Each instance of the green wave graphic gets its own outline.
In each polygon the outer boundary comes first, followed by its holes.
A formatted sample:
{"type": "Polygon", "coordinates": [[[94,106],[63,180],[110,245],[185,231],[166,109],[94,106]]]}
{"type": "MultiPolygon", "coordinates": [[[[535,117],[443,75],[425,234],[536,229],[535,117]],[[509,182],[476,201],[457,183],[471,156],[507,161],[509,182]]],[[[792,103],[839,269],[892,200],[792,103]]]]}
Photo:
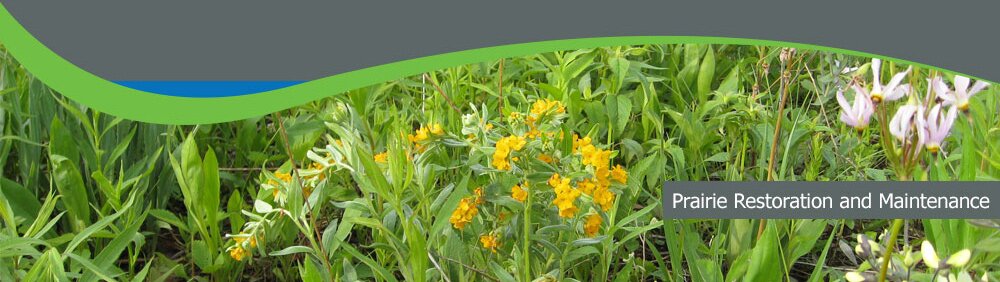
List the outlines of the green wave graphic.
{"type": "Polygon", "coordinates": [[[48,48],[19,24],[4,6],[0,4],[0,40],[17,60],[35,76],[57,92],[96,110],[125,118],[144,122],[167,124],[199,124],[225,122],[268,114],[362,87],[427,72],[455,66],[554,51],[625,45],[693,43],[774,46],[824,51],[860,56],[886,59],[943,71],[948,70],[904,60],[862,52],[808,44],[755,39],[695,36],[638,36],[568,39],[515,44],[468,50],[417,58],[371,67],[331,76],[280,89],[248,95],[212,98],[193,98],[162,95],[129,88],[101,78],[73,64],[48,48]]]}

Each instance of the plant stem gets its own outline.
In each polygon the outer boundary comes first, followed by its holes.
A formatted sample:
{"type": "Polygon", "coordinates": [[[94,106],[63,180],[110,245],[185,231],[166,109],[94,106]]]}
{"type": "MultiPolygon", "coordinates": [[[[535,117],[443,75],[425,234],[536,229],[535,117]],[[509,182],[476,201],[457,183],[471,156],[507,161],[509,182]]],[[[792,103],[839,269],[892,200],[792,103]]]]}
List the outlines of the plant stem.
{"type": "Polygon", "coordinates": [[[895,219],[891,227],[890,235],[888,244],[886,246],[886,251],[884,255],[882,264],[879,270],[879,276],[878,281],[882,282],[886,281],[888,270],[890,263],[892,254],[896,244],[897,238],[904,222],[904,219],[895,219]]]}
{"type": "Polygon", "coordinates": [[[523,225],[522,252],[522,257],[523,263],[521,271],[523,277],[523,281],[531,281],[530,266],[530,244],[531,212],[532,192],[529,186],[528,196],[525,200],[524,209],[523,225]]]}

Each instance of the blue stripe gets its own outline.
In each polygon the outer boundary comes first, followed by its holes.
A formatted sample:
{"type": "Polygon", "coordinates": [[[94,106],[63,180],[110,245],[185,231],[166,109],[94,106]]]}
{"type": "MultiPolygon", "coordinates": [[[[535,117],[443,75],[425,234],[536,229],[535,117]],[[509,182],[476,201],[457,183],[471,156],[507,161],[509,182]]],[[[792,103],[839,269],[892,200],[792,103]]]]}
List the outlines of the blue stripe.
{"type": "Polygon", "coordinates": [[[237,96],[258,93],[286,87],[302,83],[306,81],[113,81],[117,84],[139,90],[159,94],[172,96],[205,98],[237,96]]]}

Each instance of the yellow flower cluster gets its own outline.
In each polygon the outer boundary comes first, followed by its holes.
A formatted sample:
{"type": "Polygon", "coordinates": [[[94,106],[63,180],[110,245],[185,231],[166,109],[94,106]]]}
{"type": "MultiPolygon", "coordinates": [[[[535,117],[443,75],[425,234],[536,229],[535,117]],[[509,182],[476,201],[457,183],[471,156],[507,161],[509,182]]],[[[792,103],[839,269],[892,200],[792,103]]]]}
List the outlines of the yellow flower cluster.
{"type": "Polygon", "coordinates": [[[485,234],[480,236],[480,241],[483,247],[484,248],[491,251],[491,252],[496,253],[496,249],[500,244],[499,240],[497,236],[492,234],[485,234]]]}
{"type": "Polygon", "coordinates": [[[565,109],[564,105],[560,101],[548,99],[538,99],[533,105],[530,113],[536,116],[541,116],[551,111],[552,109],[556,113],[564,113],[565,109]]]}
{"type": "Polygon", "coordinates": [[[415,134],[410,134],[407,136],[408,140],[414,144],[414,148],[419,152],[423,152],[426,148],[423,143],[427,140],[434,136],[438,136],[443,135],[444,132],[440,124],[435,123],[428,126],[423,126],[418,129],[415,134]]]}
{"type": "Polygon", "coordinates": [[[230,256],[235,260],[240,261],[244,260],[244,259],[248,254],[249,252],[241,247],[237,246],[236,246],[229,251],[230,256]]]}
{"type": "Polygon", "coordinates": [[[272,186],[273,186],[272,191],[272,196],[277,199],[281,195],[281,190],[277,187],[281,185],[288,185],[291,181],[292,177],[290,173],[279,172],[275,172],[274,175],[279,181],[272,179],[267,182],[272,186]]]}
{"type": "MultiPolygon", "coordinates": [[[[529,127],[529,130],[526,135],[527,137],[532,139],[541,137],[542,133],[537,127],[537,121],[539,120],[547,114],[551,112],[558,114],[565,113],[565,108],[561,101],[546,99],[538,99],[533,105],[529,115],[526,119],[526,123],[529,127]]],[[[551,136],[553,132],[547,132],[547,134],[551,136]]]]}
{"type": "Polygon", "coordinates": [[[458,207],[453,212],[450,218],[450,222],[454,228],[461,230],[469,223],[470,223],[478,213],[478,205],[483,204],[483,193],[482,188],[478,188],[474,191],[474,195],[464,198],[460,201],[458,207]]]}
{"type": "Polygon", "coordinates": [[[598,233],[603,219],[598,213],[594,213],[587,216],[584,225],[584,229],[586,236],[590,237],[594,237],[598,233]]]}
{"type": "Polygon", "coordinates": [[[243,234],[233,237],[234,242],[235,242],[234,246],[230,248],[229,253],[231,257],[235,260],[240,261],[244,260],[250,253],[249,249],[256,248],[257,242],[255,236],[251,235],[241,235],[243,234]],[[243,244],[246,242],[248,244],[243,244]]]}
{"type": "MultiPolygon", "coordinates": [[[[306,198],[310,197],[316,185],[321,181],[325,180],[326,176],[324,171],[327,167],[319,163],[314,163],[308,167],[314,171],[309,173],[303,172],[303,174],[307,174],[303,178],[302,188],[303,196],[306,198]]],[[[282,202],[285,195],[280,187],[287,187],[287,185],[291,184],[292,178],[291,173],[281,172],[275,171],[274,175],[279,181],[272,179],[268,181],[273,197],[280,202],[282,202]]],[[[300,170],[301,173],[304,170],[300,170]]]]}
{"type": "Polygon", "coordinates": [[[525,138],[521,136],[506,136],[497,141],[495,150],[493,154],[492,164],[495,169],[502,170],[509,170],[511,167],[508,158],[513,151],[517,151],[522,149],[526,143],[525,138]]]}
{"type": "Polygon", "coordinates": [[[543,162],[548,164],[552,164],[555,160],[553,157],[547,154],[542,153],[537,156],[537,159],[543,162]]]}
{"type": "Polygon", "coordinates": [[[580,190],[573,188],[570,184],[570,178],[563,178],[558,174],[553,174],[548,181],[548,184],[553,187],[556,196],[552,203],[558,208],[560,217],[567,218],[572,218],[578,210],[577,206],[575,205],[575,201],[581,194],[580,190]]]}
{"type": "Polygon", "coordinates": [[[525,188],[523,188],[519,185],[514,185],[511,189],[511,197],[520,202],[524,202],[527,199],[528,195],[527,191],[525,190],[527,186],[529,185],[525,184],[525,188]]]}
{"type": "Polygon", "coordinates": [[[375,154],[374,157],[375,162],[380,163],[387,163],[388,159],[388,155],[387,152],[380,152],[382,153],[375,154]]]}
{"type": "Polygon", "coordinates": [[[602,210],[606,211],[610,209],[614,202],[615,194],[609,190],[612,178],[617,182],[624,184],[627,180],[627,172],[619,165],[612,171],[610,167],[610,163],[611,151],[598,148],[592,144],[590,137],[579,138],[578,136],[574,136],[574,151],[581,155],[583,164],[592,167],[594,171],[594,175],[592,179],[579,182],[580,190],[592,197],[597,204],[601,206],[602,210]]]}

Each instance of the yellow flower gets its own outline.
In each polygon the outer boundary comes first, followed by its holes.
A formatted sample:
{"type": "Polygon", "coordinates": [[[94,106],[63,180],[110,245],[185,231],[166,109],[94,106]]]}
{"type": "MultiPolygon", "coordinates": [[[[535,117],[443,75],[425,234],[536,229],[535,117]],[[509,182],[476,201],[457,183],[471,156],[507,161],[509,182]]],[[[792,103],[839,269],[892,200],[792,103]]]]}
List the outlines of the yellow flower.
{"type": "Polygon", "coordinates": [[[590,137],[589,136],[585,136],[585,137],[581,139],[578,135],[574,134],[573,148],[573,152],[575,153],[579,151],[581,147],[590,146],[592,141],[590,137]]]}
{"type": "Polygon", "coordinates": [[[520,186],[518,185],[514,185],[511,189],[511,194],[514,199],[520,202],[524,202],[526,199],[528,195],[527,191],[520,186]]]}
{"type": "Polygon", "coordinates": [[[249,247],[254,249],[257,245],[257,241],[255,237],[251,235],[252,236],[245,236],[247,237],[241,236],[237,237],[233,237],[233,239],[238,247],[242,246],[243,242],[248,242],[249,247]]]}
{"type": "Polygon", "coordinates": [[[627,182],[628,176],[628,172],[620,165],[616,165],[611,172],[611,177],[616,181],[622,184],[626,184],[627,182]]]}
{"type": "Polygon", "coordinates": [[[600,208],[604,211],[608,211],[612,206],[616,195],[605,187],[596,190],[592,196],[595,202],[602,207],[600,208]]]}
{"type": "Polygon", "coordinates": [[[565,113],[565,108],[561,102],[556,100],[544,99],[545,100],[539,99],[534,103],[532,108],[531,113],[537,116],[540,116],[554,109],[556,113],[565,113]]]}
{"type": "Polygon", "coordinates": [[[492,234],[485,234],[480,236],[480,241],[483,247],[484,248],[491,251],[491,252],[496,253],[496,250],[500,243],[498,237],[492,234]]]}
{"type": "Polygon", "coordinates": [[[248,255],[248,251],[239,246],[234,246],[229,252],[230,255],[234,260],[241,261],[248,255]]]}
{"type": "Polygon", "coordinates": [[[478,187],[473,191],[474,193],[475,203],[478,205],[482,204],[484,201],[484,192],[482,188],[483,187],[478,187]]]}
{"type": "Polygon", "coordinates": [[[325,179],[326,177],[325,173],[324,172],[326,168],[326,166],[320,163],[316,162],[311,165],[309,168],[320,171],[318,173],[310,175],[309,178],[317,178],[321,181],[325,179]]]}
{"type": "Polygon", "coordinates": [[[494,128],[494,125],[491,123],[487,123],[484,127],[485,131],[489,131],[494,128]]]}
{"type": "Polygon", "coordinates": [[[591,195],[593,195],[594,192],[597,188],[597,184],[593,181],[590,179],[584,179],[584,180],[577,182],[577,189],[581,190],[584,194],[591,195]]]}
{"type": "Polygon", "coordinates": [[[570,218],[574,216],[578,209],[575,204],[575,200],[582,194],[578,189],[571,188],[570,183],[570,179],[566,178],[560,178],[556,173],[549,181],[549,183],[554,189],[556,196],[552,203],[558,208],[560,217],[566,218],[570,218]]]}
{"type": "Polygon", "coordinates": [[[419,152],[423,152],[426,147],[421,143],[429,139],[433,136],[441,135],[444,133],[442,128],[441,128],[440,124],[433,124],[429,126],[423,126],[418,129],[414,134],[410,134],[407,136],[408,140],[414,144],[415,149],[419,152]]]}
{"type": "Polygon", "coordinates": [[[478,210],[475,199],[472,197],[466,197],[461,200],[458,207],[456,209],[452,214],[450,218],[450,222],[455,228],[460,230],[464,229],[465,225],[472,221],[478,212],[478,210]]]}
{"type": "Polygon", "coordinates": [[[387,152],[382,152],[375,155],[374,154],[374,158],[375,162],[380,163],[387,163],[388,159],[388,155],[387,152]]]}
{"type": "Polygon", "coordinates": [[[602,218],[598,213],[594,213],[587,216],[584,225],[584,229],[586,236],[590,237],[594,237],[598,232],[602,223],[602,218]]]}
{"type": "Polygon", "coordinates": [[[508,158],[511,152],[520,150],[525,146],[526,142],[524,137],[520,136],[506,136],[497,141],[496,145],[496,149],[494,152],[492,162],[493,167],[499,170],[509,170],[511,167],[508,158]]]}
{"type": "Polygon", "coordinates": [[[554,162],[554,158],[551,156],[543,153],[538,155],[537,158],[539,160],[546,163],[551,164],[554,162]]]}
{"type": "Polygon", "coordinates": [[[441,135],[443,134],[443,130],[440,124],[434,123],[436,124],[432,124],[430,128],[430,132],[434,135],[441,135]]]}
{"type": "Polygon", "coordinates": [[[272,191],[272,197],[277,198],[281,195],[281,190],[278,186],[286,185],[290,183],[292,178],[290,173],[278,172],[274,172],[274,177],[278,179],[277,181],[273,179],[268,180],[269,185],[273,186],[272,191]]]}

